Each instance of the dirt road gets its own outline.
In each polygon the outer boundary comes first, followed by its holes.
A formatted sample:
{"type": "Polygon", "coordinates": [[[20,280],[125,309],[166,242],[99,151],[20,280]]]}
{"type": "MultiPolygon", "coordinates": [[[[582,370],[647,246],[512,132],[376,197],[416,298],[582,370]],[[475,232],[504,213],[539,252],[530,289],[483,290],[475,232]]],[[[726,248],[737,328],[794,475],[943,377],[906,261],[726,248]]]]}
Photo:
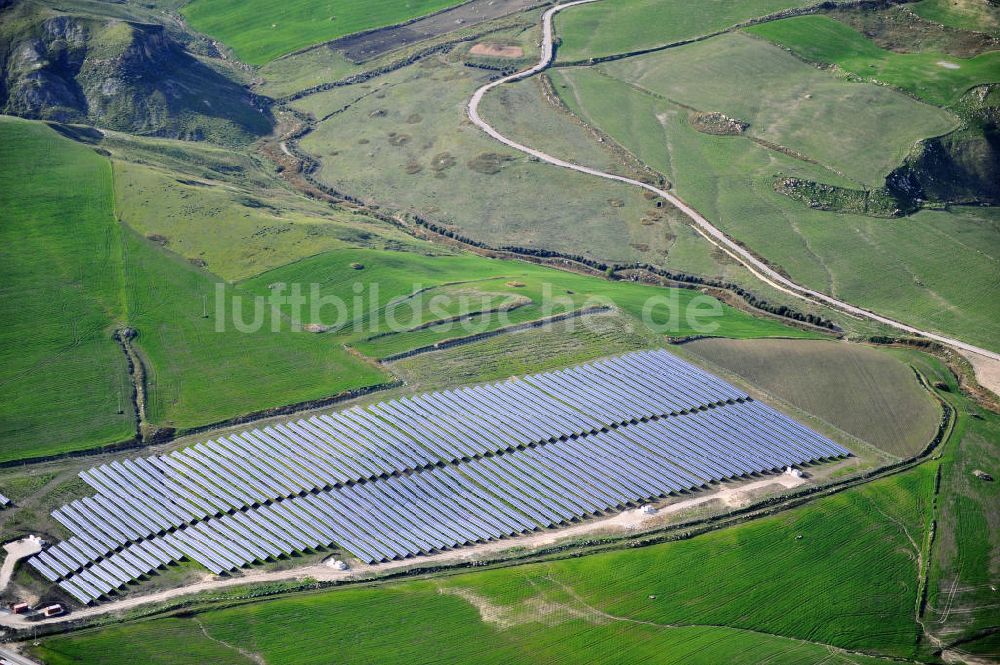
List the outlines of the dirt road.
{"type": "Polygon", "coordinates": [[[345,571],[338,570],[324,563],[277,571],[250,570],[240,577],[214,578],[173,589],[101,604],[75,611],[71,614],[30,622],[20,615],[0,614],[0,626],[11,628],[24,628],[36,625],[54,624],[112,613],[206,591],[216,591],[235,586],[309,578],[321,581],[341,581],[370,579],[392,571],[413,567],[420,568],[471,560],[499,553],[516,547],[530,550],[551,545],[559,541],[599,533],[635,532],[662,524],[671,515],[717,500],[731,508],[743,505],[756,493],[770,488],[787,490],[803,483],[803,479],[781,474],[749,482],[725,483],[713,492],[699,492],[690,497],[663,506],[651,516],[636,508],[609,517],[588,520],[566,528],[547,530],[418,557],[373,565],[360,565],[345,571]]]}
{"type": "Polygon", "coordinates": [[[41,540],[33,535],[28,537],[8,543],[3,546],[7,554],[2,566],[0,566],[0,593],[5,591],[13,574],[14,569],[17,563],[22,559],[37,553],[41,551],[42,547],[41,540]]]}
{"type": "Polygon", "coordinates": [[[485,94],[496,87],[532,76],[546,69],[553,60],[553,15],[565,9],[599,0],[576,0],[552,7],[543,14],[543,39],[540,61],[531,68],[496,80],[476,89],[467,106],[468,116],[475,125],[500,143],[550,164],[594,176],[643,188],[667,200],[691,220],[696,231],[727,254],[739,262],[758,278],[772,287],[801,299],[831,307],[854,317],[866,318],[895,328],[906,333],[924,337],[965,352],[976,354],[995,368],[1000,366],[1000,353],[977,347],[957,339],[922,330],[803,286],[783,276],[737,243],[674,194],[638,180],[605,172],[563,160],[505,137],[480,117],[478,107],[485,94]]]}

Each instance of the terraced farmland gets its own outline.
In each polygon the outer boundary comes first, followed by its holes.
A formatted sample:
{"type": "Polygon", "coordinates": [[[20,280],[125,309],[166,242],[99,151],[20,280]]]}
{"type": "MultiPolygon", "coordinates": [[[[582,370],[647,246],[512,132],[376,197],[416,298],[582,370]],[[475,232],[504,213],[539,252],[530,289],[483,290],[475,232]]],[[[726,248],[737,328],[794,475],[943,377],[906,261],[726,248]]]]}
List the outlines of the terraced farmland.
{"type": "Polygon", "coordinates": [[[52,516],[74,535],[30,560],[39,572],[85,604],[185,556],[218,574],[299,551],[339,545],[366,563],[404,558],[546,528],[731,479],[847,456],[851,453],[666,351],[634,353],[557,372],[527,376],[515,381],[418,396],[246,432],[172,453],[95,467],[80,475],[98,494],[60,507],[52,516]]]}

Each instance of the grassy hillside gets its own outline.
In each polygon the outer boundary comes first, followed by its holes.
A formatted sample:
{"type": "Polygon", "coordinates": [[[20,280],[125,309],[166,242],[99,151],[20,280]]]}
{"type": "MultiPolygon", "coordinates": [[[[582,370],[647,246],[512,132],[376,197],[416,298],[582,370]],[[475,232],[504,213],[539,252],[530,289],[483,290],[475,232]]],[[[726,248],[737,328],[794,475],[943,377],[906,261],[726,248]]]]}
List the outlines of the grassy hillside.
{"type": "Polygon", "coordinates": [[[44,640],[36,653],[50,663],[129,662],[155,654],[177,655],[223,643],[271,663],[372,662],[554,662],[796,662],[824,660],[833,653],[846,662],[868,662],[864,656],[842,652],[843,648],[907,657],[917,653],[914,615],[918,574],[912,538],[919,543],[927,529],[934,468],[927,467],[840,494],[771,518],[670,544],[444,578],[305,595],[193,615],[44,640]]]}
{"type": "MultiPolygon", "coordinates": [[[[542,248],[624,262],[645,258],[659,263],[661,242],[650,237],[663,227],[643,226],[641,219],[657,209],[638,191],[532,161],[496,143],[466,120],[465,106],[474,89],[487,80],[490,73],[435,59],[380,77],[370,90],[357,89],[352,96],[359,100],[322,123],[300,142],[300,147],[323,162],[316,177],[336,190],[401,214],[414,214],[434,222],[459,227],[464,234],[495,246],[512,245],[542,248]]],[[[329,104],[324,109],[308,103],[318,119],[345,106],[347,93],[335,91],[323,95],[329,104]]],[[[556,113],[542,106],[538,111],[556,113]]]]}
{"type": "Polygon", "coordinates": [[[909,195],[936,202],[998,205],[1000,201],[1000,95],[1000,85],[981,86],[971,90],[952,108],[964,120],[961,128],[942,137],[926,141],[913,151],[904,164],[889,179],[890,186],[909,195]]]}
{"type": "MultiPolygon", "coordinates": [[[[247,201],[242,187],[264,176],[223,150],[149,142],[110,141],[107,145],[122,157],[115,162],[116,197],[112,191],[112,172],[108,158],[37,123],[9,120],[2,122],[11,156],[4,164],[21,164],[37,151],[47,158],[33,161],[30,179],[32,210],[10,199],[20,225],[6,229],[12,238],[5,248],[10,300],[9,354],[4,440],[10,458],[88,447],[126,438],[133,428],[123,356],[109,336],[117,324],[138,330],[135,344],[147,367],[147,418],[155,426],[185,429],[276,406],[317,399],[386,380],[386,374],[342,349],[345,341],[377,358],[451,337],[535,319],[611,299],[637,327],[648,298],[677,299],[651,308],[651,320],[671,335],[697,332],[686,306],[699,294],[581,276],[530,264],[452,253],[406,238],[367,219],[307,203],[293,205],[280,190],[261,208],[247,201]],[[259,329],[241,333],[235,321],[254,322],[254,297],[267,297],[278,282],[299,284],[307,296],[316,283],[318,296],[338,296],[353,308],[355,283],[361,286],[359,329],[351,325],[330,335],[293,331],[287,308],[277,314],[260,305],[259,329]],[[425,307],[421,318],[407,323],[405,307],[396,316],[405,328],[476,310],[479,297],[521,303],[505,320],[491,312],[471,317],[472,331],[443,325],[366,339],[386,329],[386,310],[368,316],[370,302],[378,308],[421,287],[436,287],[427,297],[449,293],[448,282],[478,282],[465,288],[472,303],[437,315],[425,307]],[[213,268],[230,277],[253,275],[285,261],[292,261],[236,285],[225,285],[226,299],[217,303],[217,285],[223,285],[213,268]],[[65,224],[80,221],[80,209],[91,224],[83,236],[66,236],[65,224]],[[121,202],[123,220],[143,233],[118,225],[113,201],[121,202]],[[26,232],[41,220],[49,224],[40,236],[26,232]],[[546,310],[543,295],[547,287],[558,302],[546,310]],[[66,181],[79,188],[66,195],[66,181]],[[374,283],[380,291],[373,299],[369,289],[374,283]],[[39,321],[51,332],[40,336],[39,321]],[[38,202],[51,201],[51,211],[38,202]]],[[[713,332],[732,336],[812,335],[723,306],[718,317],[701,317],[713,332]]],[[[5,190],[25,193],[22,167],[6,176],[19,182],[5,190]]],[[[264,179],[261,192],[274,185],[264,179]]]]}
{"type": "Polygon", "coordinates": [[[699,3],[697,11],[691,11],[690,4],[681,0],[633,0],[629,2],[616,4],[613,11],[600,2],[571,9],[556,18],[557,32],[562,40],[558,56],[560,60],[570,62],[652,48],[716,32],[753,18],[812,3],[801,0],[708,0],[699,3]]]}
{"type": "Polygon", "coordinates": [[[996,444],[1000,439],[1000,417],[975,405],[959,391],[954,376],[935,358],[905,350],[896,350],[902,359],[917,366],[930,380],[941,382],[949,388],[943,394],[962,414],[970,414],[957,422],[955,443],[944,450],[941,463],[940,491],[936,514],[936,530],[929,573],[926,624],[944,643],[957,643],[957,651],[995,661],[1000,657],[1000,647],[996,640],[997,620],[996,607],[997,553],[1000,549],[1000,513],[994,509],[1000,500],[1000,488],[996,482],[983,481],[974,475],[974,470],[1000,469],[1000,454],[996,444]]]}
{"type": "Polygon", "coordinates": [[[769,340],[745,341],[713,339],[693,342],[684,347],[713,363],[742,377],[751,384],[864,440],[895,456],[908,457],[921,451],[934,436],[940,419],[940,409],[936,402],[918,382],[911,368],[885,352],[861,345],[819,341],[769,340]]]}
{"type": "MultiPolygon", "coordinates": [[[[316,128],[299,142],[299,147],[322,161],[316,177],[339,192],[353,196],[398,216],[416,216],[495,247],[512,246],[549,250],[620,263],[643,261],[677,271],[723,277],[758,292],[769,300],[799,308],[808,307],[766,287],[728,257],[704,241],[670,206],[634,188],[547,165],[504,148],[467,122],[465,104],[475,88],[492,74],[462,66],[460,53],[428,59],[360,85],[339,87],[294,101],[293,106],[319,119],[316,128]]],[[[549,100],[537,81],[529,81],[492,92],[484,101],[482,112],[506,132],[522,140],[549,147],[554,154],[628,173],[638,169],[609,142],[603,140],[549,100]]]]}
{"type": "Polygon", "coordinates": [[[1000,34],[1000,9],[988,1],[972,0],[923,0],[913,5],[913,11],[921,17],[952,27],[995,34],[1000,34]]]}
{"type": "MultiPolygon", "coordinates": [[[[741,137],[706,135],[690,127],[689,111],[658,97],[640,91],[590,68],[554,71],[558,91],[577,114],[604,130],[671,179],[678,194],[720,227],[807,284],[902,320],[961,337],[983,346],[1000,348],[1000,309],[994,307],[998,278],[996,262],[1000,246],[995,208],[955,208],[949,211],[925,210],[908,218],[888,220],[812,209],[773,190],[779,177],[791,176],[850,187],[851,183],[825,168],[792,157],[741,137]]],[[[720,96],[718,104],[740,95],[732,88],[720,96]]],[[[832,135],[814,132],[812,141],[832,135]]],[[[861,136],[874,129],[862,126],[861,136]]],[[[673,52],[683,58],[684,47],[673,52]]],[[[859,85],[836,82],[851,88],[859,85]]]]}
{"type": "Polygon", "coordinates": [[[142,235],[227,280],[243,279],[302,258],[349,246],[362,246],[381,249],[413,247],[416,243],[408,236],[366,216],[353,214],[298,197],[277,187],[274,178],[260,182],[252,171],[239,179],[206,170],[191,176],[166,168],[149,167],[146,156],[125,149],[125,159],[115,161],[115,202],[119,217],[142,235]]]}
{"type": "Polygon", "coordinates": [[[456,384],[467,384],[506,379],[513,376],[562,368],[606,356],[655,346],[662,340],[635,325],[632,318],[619,312],[589,316],[585,326],[573,321],[557,322],[543,327],[491,338],[470,344],[407,358],[390,364],[392,372],[422,390],[441,388],[456,384]]]}
{"type": "MultiPolygon", "coordinates": [[[[480,107],[480,114],[503,135],[558,157],[570,159],[575,163],[639,179],[649,180],[656,176],[608,147],[607,143],[597,141],[595,135],[572,114],[553,107],[542,78],[536,78],[498,88],[485,97],[480,107]]],[[[668,265],[671,269],[694,274],[713,275],[736,281],[748,278],[742,266],[723,259],[691,226],[686,217],[671,206],[647,211],[638,224],[629,223],[629,247],[616,250],[605,248],[603,254],[629,249],[641,258],[660,265],[668,265]]],[[[619,197],[630,190],[619,187],[619,197]]],[[[599,183],[592,178],[590,187],[599,183]]]]}
{"type": "Polygon", "coordinates": [[[818,70],[768,43],[735,33],[656,54],[614,62],[600,66],[601,70],[630,84],[704,112],[717,111],[751,124],[746,134],[789,148],[859,183],[873,187],[882,185],[885,177],[906,156],[915,141],[952,130],[959,124],[953,115],[878,86],[853,84],[818,70]]]}
{"type": "Polygon", "coordinates": [[[0,121],[0,209],[4,210],[0,233],[0,317],[5,323],[0,329],[0,460],[77,450],[123,440],[134,434],[128,377],[123,354],[110,335],[124,317],[119,229],[112,214],[111,197],[112,178],[109,163],[88,147],[63,140],[43,125],[4,117],[0,121]]]}
{"type": "MultiPolygon", "coordinates": [[[[286,326],[273,333],[271,325],[274,314],[261,307],[261,329],[246,333],[237,329],[233,313],[240,291],[231,289],[224,303],[223,332],[217,327],[216,277],[128,232],[124,239],[130,325],[140,330],[137,344],[149,366],[148,389],[149,393],[148,416],[155,424],[180,428],[192,427],[271,407],[327,397],[343,391],[385,381],[383,372],[349,355],[331,340],[291,330],[286,326]],[[208,317],[203,316],[206,301],[208,317]]],[[[250,296],[244,292],[238,319],[247,324],[254,322],[255,312],[250,296]]]]}
{"type": "Polygon", "coordinates": [[[1000,81],[1000,51],[991,51],[966,60],[941,53],[898,53],[880,48],[864,36],[840,22],[824,16],[813,15],[791,18],[750,27],[747,31],[789,49],[797,55],[813,62],[833,64],[865,80],[880,81],[903,89],[933,104],[950,105],[957,101],[964,92],[975,85],[1000,81]]]}
{"type": "MultiPolygon", "coordinates": [[[[497,328],[505,324],[537,319],[586,306],[608,304],[620,309],[639,327],[648,302],[649,321],[662,329],[661,334],[681,336],[696,333],[704,323],[718,331],[714,334],[737,337],[781,336],[814,337],[814,333],[789,328],[773,320],[759,319],[722,304],[719,316],[708,315],[698,320],[697,309],[709,311],[714,300],[691,290],[665,289],[628,282],[614,282],[514,261],[491,260],[472,255],[430,256],[407,252],[379,252],[374,250],[344,249],[306,259],[263,274],[241,284],[243,290],[265,296],[275,284],[298,284],[311,288],[315,283],[321,296],[340,296],[346,303],[344,325],[326,336],[343,338],[367,354],[378,357],[468,333],[455,326],[450,329],[431,328],[370,339],[373,335],[443,319],[432,310],[429,298],[448,295],[447,284],[462,283],[475,308],[482,308],[481,294],[504,294],[531,302],[508,313],[507,322],[495,315],[475,322],[475,332],[497,328]],[[430,289],[417,298],[406,297],[419,289],[430,289]]],[[[304,307],[301,324],[334,325],[339,312],[331,306],[317,312],[316,318],[304,307]]],[[[451,307],[462,294],[452,293],[451,307]]]]}
{"type": "Polygon", "coordinates": [[[94,11],[92,6],[73,14],[74,8],[51,8],[37,2],[22,2],[3,9],[0,21],[0,42],[10,46],[0,50],[0,111],[15,115],[69,122],[81,122],[127,132],[238,145],[246,144],[272,129],[271,116],[220,64],[199,59],[183,48],[179,35],[158,24],[119,20],[94,11]]]}
{"type": "Polygon", "coordinates": [[[222,41],[232,48],[241,59],[251,64],[263,64],[279,56],[310,45],[335,39],[340,36],[402,22],[458,4],[458,0],[371,0],[361,3],[350,0],[330,0],[321,7],[307,0],[292,0],[278,4],[264,0],[195,0],[183,7],[182,12],[193,28],[222,41]]]}
{"type": "MultiPolygon", "coordinates": [[[[185,427],[204,424],[259,409],[323,397],[384,380],[384,374],[323,339],[286,330],[271,334],[268,317],[259,333],[246,334],[235,330],[230,319],[224,332],[215,331],[214,293],[218,278],[119,225],[114,216],[111,167],[108,159],[38,123],[4,119],[0,125],[4,135],[5,209],[12,211],[3,246],[7,320],[13,323],[5,328],[3,455],[5,459],[87,448],[127,438],[134,429],[124,357],[110,335],[117,324],[138,329],[136,344],[148,366],[149,418],[155,425],[185,427]]],[[[253,321],[247,298],[242,314],[245,321],[253,321]]]]}

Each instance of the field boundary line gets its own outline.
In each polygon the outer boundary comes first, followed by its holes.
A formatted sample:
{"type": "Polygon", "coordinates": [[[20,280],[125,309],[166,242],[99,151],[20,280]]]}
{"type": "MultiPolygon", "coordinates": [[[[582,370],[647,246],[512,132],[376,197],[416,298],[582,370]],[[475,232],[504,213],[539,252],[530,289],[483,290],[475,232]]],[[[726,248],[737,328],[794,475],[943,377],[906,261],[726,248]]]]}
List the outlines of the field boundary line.
{"type": "Polygon", "coordinates": [[[380,363],[392,362],[426,353],[443,350],[476,342],[505,334],[509,334],[540,327],[553,323],[589,315],[615,311],[615,308],[608,305],[595,305],[555,315],[499,328],[489,331],[443,340],[436,343],[415,348],[379,359],[380,363]]]}
{"type": "Polygon", "coordinates": [[[569,61],[553,62],[552,67],[587,66],[647,55],[700,42],[760,24],[801,16],[815,15],[829,9],[839,9],[859,7],[886,7],[913,2],[917,0],[849,0],[844,2],[826,0],[803,7],[793,7],[745,20],[715,31],[643,49],[569,61]]]}

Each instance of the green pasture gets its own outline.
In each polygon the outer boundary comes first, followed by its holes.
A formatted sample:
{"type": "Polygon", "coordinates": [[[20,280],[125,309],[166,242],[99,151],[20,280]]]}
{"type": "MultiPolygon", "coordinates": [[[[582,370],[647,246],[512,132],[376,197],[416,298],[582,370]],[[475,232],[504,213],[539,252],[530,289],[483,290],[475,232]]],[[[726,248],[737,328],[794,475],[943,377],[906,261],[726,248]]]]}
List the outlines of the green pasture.
{"type": "MultiPolygon", "coordinates": [[[[662,263],[664,241],[653,234],[665,232],[663,225],[645,226],[641,219],[660,210],[638,190],[533,161],[496,143],[467,120],[465,105],[475,89],[487,80],[490,73],[435,59],[382,76],[368,94],[342,112],[321,123],[299,143],[304,150],[322,160],[317,179],[337,190],[401,215],[415,215],[438,224],[456,227],[465,235],[495,246],[513,245],[554,250],[620,262],[640,260],[662,263]]],[[[311,102],[311,111],[317,118],[343,106],[346,92],[331,92],[327,108],[311,102]]],[[[552,126],[558,127],[562,120],[556,110],[541,103],[521,111],[556,115],[552,126]]],[[[357,98],[369,91],[358,86],[357,98]]]]}
{"type": "Polygon", "coordinates": [[[852,28],[834,19],[819,15],[809,15],[761,24],[748,28],[748,32],[790,49],[797,55],[810,61],[832,64],[865,80],[888,83],[913,94],[933,104],[944,106],[954,104],[966,90],[978,84],[1000,82],[1000,51],[991,51],[966,60],[942,53],[899,53],[883,49],[852,28]]]}
{"type": "Polygon", "coordinates": [[[887,174],[899,165],[917,140],[946,133],[958,126],[957,118],[948,112],[918,102],[895,91],[875,85],[851,83],[805,63],[771,44],[740,34],[728,34],[699,43],[654,54],[600,65],[600,70],[638,88],[704,112],[716,111],[749,123],[747,134],[792,150],[868,187],[881,187],[887,174]]]}
{"type": "Polygon", "coordinates": [[[558,53],[559,61],[572,62],[648,49],[717,32],[753,18],[811,3],[800,0],[707,0],[698,3],[697,11],[692,11],[691,4],[682,0],[632,0],[624,3],[597,2],[569,9],[556,18],[556,32],[562,41],[558,53]]]}
{"type": "Polygon", "coordinates": [[[370,217],[319,206],[283,191],[271,192],[262,187],[237,187],[221,178],[183,178],[175,171],[117,159],[115,165],[115,202],[119,217],[142,235],[226,280],[243,279],[302,258],[334,249],[355,246],[378,248],[413,246],[411,237],[383,224],[373,224],[370,217]]]}
{"type": "MultiPolygon", "coordinates": [[[[117,325],[137,328],[136,346],[147,365],[148,417],[152,424],[182,428],[205,424],[255,410],[322,397],[384,380],[384,374],[324,339],[289,332],[272,333],[267,318],[258,332],[244,333],[234,328],[230,299],[226,303],[224,332],[217,332],[216,285],[220,279],[115,221],[110,162],[87,147],[63,138],[41,124],[4,119],[0,124],[8,157],[4,177],[12,180],[4,192],[18,192],[4,204],[14,213],[4,231],[10,237],[4,242],[8,319],[4,344],[3,455],[6,459],[87,448],[128,438],[134,430],[124,355],[110,336],[117,325]]],[[[244,297],[240,320],[252,323],[251,298],[244,297]]]]}
{"type": "MultiPolygon", "coordinates": [[[[296,323],[340,327],[314,336],[319,339],[341,338],[375,358],[465,334],[459,327],[443,330],[434,327],[369,339],[375,335],[442,319],[423,301],[437,295],[447,295],[445,287],[458,283],[471,290],[528,299],[532,302],[507,313],[509,323],[528,321],[589,306],[606,305],[616,307],[639,324],[646,320],[662,335],[681,336],[712,330],[712,334],[739,337],[777,336],[814,337],[814,333],[788,327],[776,321],[753,317],[690,289],[667,289],[628,282],[610,281],[516,261],[489,259],[467,254],[450,256],[428,256],[410,252],[382,252],[374,250],[353,249],[332,251],[267,272],[240,284],[241,289],[265,298],[279,285],[284,285],[282,293],[288,294],[296,284],[302,293],[342,301],[342,309],[332,303],[315,309],[303,306],[296,323]],[[430,289],[416,299],[406,298],[420,289],[430,289]]],[[[486,324],[471,332],[498,328],[506,322],[494,314],[486,324]]]]}
{"type": "Polygon", "coordinates": [[[0,329],[0,461],[78,450],[124,440],[135,432],[125,357],[111,335],[125,317],[121,273],[120,230],[111,212],[112,175],[108,162],[87,147],[64,140],[43,125],[5,117],[0,120],[0,209],[4,210],[0,233],[0,310],[4,324],[0,329]]]}
{"type": "Polygon", "coordinates": [[[162,251],[156,244],[130,233],[125,238],[126,264],[130,324],[139,330],[137,345],[149,368],[147,415],[153,423],[180,428],[192,427],[275,406],[321,398],[387,380],[382,372],[350,355],[331,340],[282,328],[273,333],[273,313],[265,306],[255,307],[251,295],[227,285],[224,298],[218,298],[220,279],[178,257],[162,251]]]}
{"type": "Polygon", "coordinates": [[[678,194],[709,219],[802,282],[910,323],[954,335],[988,348],[1000,346],[1000,309],[995,295],[1000,279],[995,263],[1000,252],[1000,222],[994,208],[957,207],[950,210],[925,210],[904,219],[879,219],[812,209],[773,191],[774,179],[786,176],[850,186],[829,169],[794,158],[741,137],[711,136],[695,131],[689,124],[687,110],[588,68],[574,68],[554,72],[557,89],[577,114],[604,130],[672,180],[678,194]]]}
{"type": "Polygon", "coordinates": [[[420,390],[506,379],[513,376],[562,368],[602,357],[656,346],[662,343],[655,335],[639,326],[633,318],[621,313],[592,314],[585,321],[568,320],[511,334],[498,336],[456,347],[403,359],[390,364],[392,372],[420,390]]]}
{"type": "Polygon", "coordinates": [[[737,336],[812,336],[769,319],[755,318],[705,297],[689,308],[697,293],[587,277],[516,261],[496,261],[468,254],[452,254],[413,240],[366,217],[290,203],[280,189],[264,206],[246,198],[253,182],[274,186],[221,151],[200,153],[174,143],[113,141],[115,190],[108,161],[91,148],[65,139],[39,124],[5,120],[8,145],[29,153],[45,151],[47,161],[33,161],[34,200],[58,201],[51,211],[35,206],[7,246],[12,294],[33,293],[11,309],[11,337],[5,438],[11,458],[92,446],[126,438],[133,430],[129,383],[123,355],[109,336],[117,324],[137,329],[135,344],[147,370],[147,417],[151,424],[181,430],[272,407],[316,399],[387,380],[383,372],[343,350],[345,342],[376,358],[452,337],[535,319],[610,300],[638,325],[647,300],[654,297],[649,319],[667,334],[690,335],[701,321],[714,333],[737,336]],[[464,288],[468,295],[524,301],[504,318],[493,312],[470,316],[471,329],[442,325],[406,330],[442,318],[476,311],[475,297],[466,310],[424,311],[419,319],[407,321],[403,306],[395,335],[366,339],[386,330],[386,311],[367,312],[371,300],[378,309],[422,286],[434,287],[425,298],[464,288]],[[320,296],[339,295],[354,307],[354,285],[359,283],[361,310],[345,329],[322,335],[298,330],[285,310],[274,312],[265,300],[276,283],[318,284],[320,296]],[[59,225],[82,218],[95,225],[86,235],[67,235],[59,225]],[[52,198],[66,181],[80,184],[83,194],[52,198]],[[23,232],[41,218],[51,224],[42,235],[23,232]],[[217,273],[229,278],[252,276],[239,283],[224,282],[217,273]],[[374,283],[380,291],[373,299],[370,289],[374,283]],[[449,284],[472,281],[467,288],[449,284]]]}
{"type": "Polygon", "coordinates": [[[927,614],[928,625],[948,642],[963,642],[960,647],[963,651],[989,659],[999,655],[995,641],[970,639],[976,636],[982,637],[995,627],[997,552],[1000,548],[1000,514],[994,509],[1000,499],[1000,490],[995,482],[980,480],[972,472],[999,468],[1000,460],[996,444],[1000,439],[1000,417],[976,404],[961,393],[954,376],[938,359],[906,350],[896,350],[904,360],[913,364],[930,380],[948,387],[941,394],[953,405],[960,416],[956,424],[954,443],[945,449],[942,456],[940,490],[936,515],[937,527],[929,572],[927,614]]]}
{"type": "MultiPolygon", "coordinates": [[[[596,136],[573,115],[555,109],[545,97],[539,76],[494,90],[485,97],[480,107],[480,114],[503,135],[557,157],[605,171],[648,181],[651,175],[646,169],[637,169],[607,143],[599,142],[596,136]]],[[[713,275],[734,280],[746,279],[746,273],[740,265],[725,260],[693,229],[685,216],[671,206],[647,211],[640,220],[629,220],[629,249],[645,260],[691,274],[713,275]]],[[[621,200],[628,189],[619,186],[621,200]]],[[[590,186],[596,186],[599,182],[592,178],[590,186]]],[[[550,167],[550,175],[554,175],[555,167],[550,167]]]]}
{"type": "Polygon", "coordinates": [[[195,0],[182,8],[182,13],[193,28],[220,40],[232,48],[241,59],[251,64],[260,65],[289,52],[346,35],[407,21],[458,4],[457,0],[370,0],[363,2],[348,0],[329,0],[320,6],[307,0],[292,0],[276,3],[265,0],[195,0]]]}
{"type": "Polygon", "coordinates": [[[350,62],[341,52],[326,48],[318,48],[268,62],[258,70],[262,80],[257,89],[263,94],[276,98],[291,94],[314,86],[339,80],[362,71],[365,67],[350,62]]]}
{"type": "Polygon", "coordinates": [[[992,4],[987,0],[923,0],[912,5],[912,11],[925,19],[956,28],[994,34],[1000,33],[1000,8],[992,4]]]}
{"type": "MultiPolygon", "coordinates": [[[[784,302],[800,310],[810,307],[769,290],[726,255],[706,243],[671,207],[635,188],[544,164],[504,148],[468,122],[465,104],[476,87],[486,81],[489,74],[440,59],[428,59],[360,85],[327,91],[294,103],[319,119],[336,112],[300,141],[300,147],[322,161],[316,177],[335,190],[380,207],[384,213],[419,217],[495,247],[514,246],[550,250],[619,263],[641,261],[683,272],[722,277],[758,292],[772,302],[784,302]]],[[[544,99],[536,81],[528,81],[491,92],[483,102],[483,116],[525,142],[540,140],[556,154],[613,167],[622,159],[564,112],[544,99]]]]}

